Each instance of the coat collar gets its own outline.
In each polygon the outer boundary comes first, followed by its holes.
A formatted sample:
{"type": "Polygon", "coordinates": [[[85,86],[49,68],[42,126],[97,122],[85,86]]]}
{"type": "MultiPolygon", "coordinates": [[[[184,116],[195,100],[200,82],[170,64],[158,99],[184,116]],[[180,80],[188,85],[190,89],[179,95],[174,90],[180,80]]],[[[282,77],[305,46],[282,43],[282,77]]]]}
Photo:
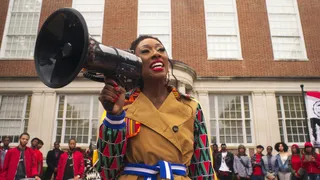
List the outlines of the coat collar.
{"type": "Polygon", "coordinates": [[[176,133],[172,130],[173,126],[179,126],[192,118],[193,112],[192,108],[186,104],[180,101],[181,96],[179,92],[174,88],[172,88],[171,91],[159,109],[156,108],[153,104],[139,89],[133,92],[129,98],[130,104],[124,107],[126,111],[126,117],[136,121],[146,126],[156,132],[170,141],[174,145],[182,152],[182,148],[179,143],[179,139],[177,138],[176,133]]]}

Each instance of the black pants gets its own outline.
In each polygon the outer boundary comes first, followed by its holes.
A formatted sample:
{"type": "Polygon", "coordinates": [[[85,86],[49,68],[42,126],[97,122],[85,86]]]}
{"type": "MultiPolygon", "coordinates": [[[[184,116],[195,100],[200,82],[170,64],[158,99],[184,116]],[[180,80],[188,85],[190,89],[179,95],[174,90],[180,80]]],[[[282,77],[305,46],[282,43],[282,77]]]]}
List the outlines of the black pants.
{"type": "Polygon", "coordinates": [[[313,136],[315,139],[316,142],[317,140],[317,138],[316,125],[320,126],[320,119],[316,118],[312,118],[310,119],[311,125],[311,127],[313,132],[313,136]]]}
{"type": "Polygon", "coordinates": [[[233,176],[231,172],[223,172],[219,171],[219,177],[218,175],[219,180],[233,180],[233,176]]]}

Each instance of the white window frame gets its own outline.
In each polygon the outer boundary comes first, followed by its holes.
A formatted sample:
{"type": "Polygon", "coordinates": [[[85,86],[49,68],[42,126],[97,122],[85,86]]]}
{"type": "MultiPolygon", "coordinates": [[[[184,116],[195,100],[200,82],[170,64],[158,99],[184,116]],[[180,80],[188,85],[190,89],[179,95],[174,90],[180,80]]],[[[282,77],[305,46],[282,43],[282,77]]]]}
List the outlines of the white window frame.
{"type": "MultiPolygon", "coordinates": [[[[28,96],[30,96],[32,102],[32,96],[28,94],[23,95],[19,94],[1,94],[0,97],[0,104],[2,101],[2,97],[3,95],[7,96],[5,95],[16,96],[24,96],[25,98],[22,111],[21,121],[20,128],[20,134],[16,135],[19,136],[24,132],[25,125],[25,121],[23,120],[27,119],[25,117],[27,108],[28,96]]],[[[13,142],[13,139],[11,139],[10,147],[11,146],[15,146],[19,145],[19,142],[13,142]]],[[[28,125],[29,128],[30,120],[30,115],[29,113],[28,122],[29,120],[28,125]]],[[[7,135],[10,137],[11,137],[11,135],[7,135]]],[[[8,119],[7,117],[6,119],[8,119]]]]}
{"type": "MultiPolygon", "coordinates": [[[[6,19],[5,26],[3,34],[2,41],[0,49],[0,60],[33,60],[33,57],[25,58],[27,57],[18,57],[20,58],[12,57],[7,57],[5,56],[5,52],[7,44],[7,35],[9,28],[9,26],[11,18],[11,14],[13,7],[13,1],[15,0],[9,0],[9,4],[6,19]]],[[[41,17],[42,5],[42,0],[41,1],[41,7],[38,21],[38,25],[37,29],[39,29],[40,17],[41,17]]],[[[38,35],[38,30],[37,33],[38,35]]],[[[37,35],[36,36],[37,38],[37,35]]]]}
{"type": "Polygon", "coordinates": [[[207,21],[207,12],[206,1],[211,1],[209,0],[204,0],[204,14],[205,18],[206,34],[206,41],[207,55],[207,59],[210,60],[243,60],[241,44],[240,32],[239,25],[238,15],[237,6],[236,0],[232,0],[234,7],[233,5],[235,16],[235,20],[236,32],[238,44],[239,57],[232,58],[214,57],[209,56],[208,41],[209,37],[207,21]]]}
{"type": "MultiPolygon", "coordinates": [[[[105,5],[105,0],[102,2],[104,2],[103,5],[102,20],[100,33],[101,41],[100,43],[102,43],[103,37],[103,31],[104,19],[105,7],[104,9],[105,5]]],[[[75,3],[76,0],[72,0],[72,7],[74,8],[76,4],[76,1],[75,3]]],[[[89,31],[90,31],[88,26],[88,33],[91,35],[89,31]]],[[[88,12],[93,12],[91,11],[85,11],[88,12]]],[[[82,12],[78,10],[81,14],[82,12]]]]}
{"type": "MultiPolygon", "coordinates": [[[[71,95],[72,97],[73,95],[80,96],[91,96],[90,101],[90,107],[89,124],[88,139],[88,143],[81,143],[77,142],[77,146],[80,147],[85,147],[89,146],[92,140],[92,124],[93,126],[92,120],[96,118],[93,118],[93,106],[94,106],[93,102],[94,94],[59,94],[57,97],[56,109],[55,113],[54,126],[52,141],[52,142],[59,141],[61,146],[64,147],[68,147],[68,143],[64,143],[65,139],[66,118],[67,106],[67,97],[71,95]],[[58,118],[59,104],[60,98],[61,96],[65,96],[64,104],[64,108],[63,113],[62,122],[61,139],[56,139],[57,132],[58,118]]],[[[98,121],[98,125],[101,117],[97,117],[98,121]]],[[[99,127],[95,127],[98,129],[99,131],[99,127]]]]}
{"type": "MultiPolygon", "coordinates": [[[[169,43],[170,47],[169,52],[167,49],[168,55],[169,56],[167,57],[172,58],[172,53],[173,55],[172,48],[173,50],[172,45],[172,13],[171,0],[169,0],[169,43]]],[[[137,27],[137,36],[138,38],[141,34],[140,33],[140,28],[139,24],[140,14],[141,7],[140,6],[139,0],[138,0],[137,17],[138,22],[137,27]]],[[[164,35],[162,34],[143,34],[145,35],[149,35],[157,37],[157,35],[164,35]]],[[[166,49],[169,47],[165,47],[166,49]]],[[[159,40],[161,40],[160,38],[159,40]]]]}
{"type": "MultiPolygon", "coordinates": [[[[285,114],[285,112],[283,100],[283,96],[299,96],[301,95],[293,94],[278,94],[275,96],[278,96],[280,100],[281,114],[282,117],[281,118],[279,117],[277,118],[278,122],[282,119],[282,128],[284,140],[285,144],[286,143],[290,146],[294,144],[298,144],[299,146],[303,146],[304,144],[304,142],[288,142],[288,138],[287,129],[286,121],[287,119],[292,120],[302,120],[300,119],[306,120],[303,118],[287,118],[285,114]]],[[[301,105],[302,107],[302,111],[304,107],[303,101],[301,105]]],[[[308,120],[307,129],[308,129],[310,124],[308,120]]],[[[310,138],[309,134],[308,136],[307,134],[307,138],[310,138]]],[[[281,132],[280,134],[280,140],[281,138],[281,132]]],[[[305,98],[302,98],[302,102],[304,99],[305,98]]],[[[281,128],[280,126],[279,124],[279,128],[281,128]]],[[[276,103],[278,103],[277,101],[276,103]]],[[[302,113],[304,113],[303,111],[302,113]]],[[[308,133],[307,131],[306,133],[308,133]]],[[[278,109],[277,110],[278,112],[278,109]]],[[[280,132],[280,129],[279,130],[280,132]]]]}
{"type": "MultiPolygon", "coordinates": [[[[267,15],[268,15],[269,30],[271,41],[272,51],[274,60],[277,61],[281,61],[286,60],[286,61],[290,60],[299,61],[307,61],[309,60],[307,56],[306,46],[305,45],[304,36],[303,32],[302,27],[300,16],[299,6],[298,5],[297,0],[292,0],[294,4],[294,9],[297,13],[295,14],[297,18],[297,23],[299,32],[301,48],[302,48],[303,58],[298,59],[286,58],[276,58],[274,54],[273,43],[273,38],[271,37],[296,37],[294,36],[272,36],[272,34],[270,24],[270,14],[268,8],[268,0],[266,0],[267,15]]],[[[289,14],[288,12],[287,14],[289,14]]]]}
{"type": "MultiPolygon", "coordinates": [[[[211,112],[209,110],[209,114],[210,130],[211,128],[211,121],[215,121],[216,141],[215,143],[218,144],[225,143],[230,147],[237,147],[239,144],[240,143],[233,143],[221,142],[220,139],[219,120],[221,120],[219,117],[218,96],[228,95],[231,96],[240,96],[241,108],[241,113],[242,119],[241,117],[242,125],[242,129],[244,136],[244,142],[242,143],[241,144],[243,144],[247,146],[254,146],[255,142],[255,137],[253,125],[253,118],[252,99],[251,95],[249,94],[244,93],[240,94],[225,94],[209,93],[209,96],[213,96],[214,101],[215,115],[214,113],[215,118],[212,118],[211,112]],[[250,115],[250,124],[251,138],[252,142],[251,143],[247,143],[247,139],[245,121],[246,121],[244,107],[244,96],[248,96],[249,109],[250,115]]],[[[212,145],[213,143],[211,140],[212,135],[210,133],[210,144],[212,145]]]]}

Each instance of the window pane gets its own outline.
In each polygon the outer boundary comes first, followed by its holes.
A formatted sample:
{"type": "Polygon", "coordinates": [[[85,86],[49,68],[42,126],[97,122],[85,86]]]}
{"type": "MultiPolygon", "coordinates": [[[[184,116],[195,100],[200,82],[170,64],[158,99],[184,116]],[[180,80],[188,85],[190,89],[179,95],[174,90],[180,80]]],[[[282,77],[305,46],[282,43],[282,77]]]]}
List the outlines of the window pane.
{"type": "MultiPolygon", "coordinates": [[[[248,96],[234,95],[219,95],[209,94],[210,107],[215,107],[215,110],[210,111],[218,111],[220,115],[217,118],[215,114],[211,115],[210,113],[211,136],[214,138],[218,133],[220,136],[220,142],[216,142],[219,143],[227,142],[230,143],[246,143],[244,142],[250,143],[252,142],[251,133],[251,119],[247,118],[241,117],[241,115],[245,109],[245,103],[247,103],[247,113],[250,113],[250,107],[248,104],[248,96]],[[220,131],[216,132],[216,122],[219,121],[218,126],[219,130],[220,131]],[[217,102],[213,100],[217,98],[217,102]],[[245,125],[245,127],[242,126],[245,125]]],[[[250,117],[250,114],[247,116],[250,117]]]]}
{"type": "Polygon", "coordinates": [[[286,139],[283,137],[287,137],[287,143],[300,143],[308,141],[308,135],[307,128],[304,117],[302,114],[303,100],[301,96],[278,96],[277,101],[277,108],[278,114],[284,112],[286,118],[282,119],[280,115],[279,117],[279,127],[281,139],[286,139]],[[285,122],[285,128],[284,126],[283,119],[285,122]],[[284,132],[284,129],[286,129],[286,132],[284,132]]]}
{"type": "Polygon", "coordinates": [[[17,143],[19,135],[24,131],[27,131],[29,119],[30,106],[31,102],[31,96],[21,95],[2,95],[0,98],[1,102],[0,103],[0,139],[4,136],[8,136],[11,138],[12,142],[17,143]]]}
{"type": "Polygon", "coordinates": [[[240,58],[240,53],[241,51],[239,45],[240,40],[238,36],[239,35],[238,28],[238,24],[236,10],[236,4],[234,0],[219,0],[213,1],[209,0],[205,0],[206,19],[207,35],[208,35],[207,40],[208,40],[207,44],[208,58],[240,58]]]}
{"type": "Polygon", "coordinates": [[[13,0],[13,5],[12,9],[9,9],[10,13],[10,21],[8,26],[8,30],[6,36],[6,45],[4,51],[6,57],[13,58],[32,58],[34,49],[35,41],[38,30],[39,19],[42,0],[32,0],[28,1],[18,0],[13,0]]]}
{"type": "Polygon", "coordinates": [[[301,59],[305,58],[305,49],[303,45],[304,41],[301,35],[301,31],[302,27],[299,21],[299,13],[296,0],[267,0],[267,8],[268,12],[271,36],[272,36],[272,45],[274,54],[274,58],[279,59],[301,59]]]}
{"type": "Polygon", "coordinates": [[[76,138],[78,143],[82,143],[86,144],[90,143],[90,139],[96,140],[97,136],[98,124],[98,119],[92,117],[101,117],[98,114],[98,110],[93,108],[98,108],[99,105],[98,96],[94,95],[59,95],[59,105],[57,113],[58,113],[56,137],[60,142],[68,143],[69,138],[76,138]],[[89,132],[90,124],[92,125],[92,130],[90,135],[89,132]],[[64,118],[63,114],[66,114],[64,118]],[[64,140],[62,138],[63,136],[64,140]]]}
{"type": "Polygon", "coordinates": [[[138,11],[139,9],[138,16],[138,30],[139,30],[138,34],[141,35],[149,35],[154,36],[160,39],[165,47],[170,58],[171,56],[171,7],[170,9],[171,0],[153,1],[138,0],[138,11]]]}

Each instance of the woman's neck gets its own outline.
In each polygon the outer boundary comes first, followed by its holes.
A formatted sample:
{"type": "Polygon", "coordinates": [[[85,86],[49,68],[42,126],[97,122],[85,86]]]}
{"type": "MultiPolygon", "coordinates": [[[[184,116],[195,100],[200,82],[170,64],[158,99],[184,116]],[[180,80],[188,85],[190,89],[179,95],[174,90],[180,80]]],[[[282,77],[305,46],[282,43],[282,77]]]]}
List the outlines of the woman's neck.
{"type": "Polygon", "coordinates": [[[160,83],[157,81],[149,82],[151,81],[145,81],[144,86],[142,90],[143,94],[153,103],[156,108],[159,108],[162,104],[168,95],[169,93],[167,87],[164,83],[160,83]]]}

